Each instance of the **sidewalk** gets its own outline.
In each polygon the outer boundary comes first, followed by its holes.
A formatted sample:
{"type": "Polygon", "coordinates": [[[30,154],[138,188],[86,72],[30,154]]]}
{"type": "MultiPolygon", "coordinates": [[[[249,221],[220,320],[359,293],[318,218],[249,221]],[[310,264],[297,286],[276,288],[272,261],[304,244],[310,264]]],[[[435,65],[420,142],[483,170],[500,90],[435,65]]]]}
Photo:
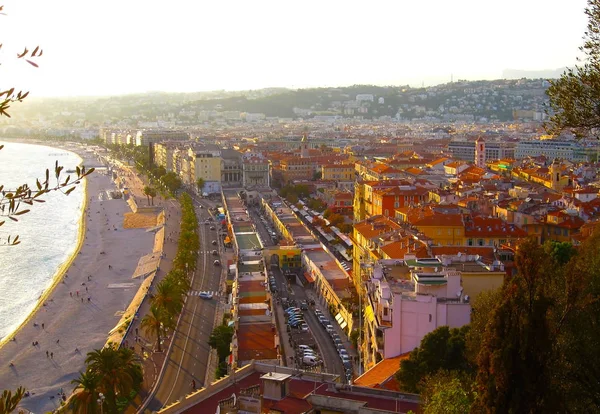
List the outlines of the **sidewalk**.
{"type": "MultiPolygon", "coordinates": [[[[173,332],[161,340],[162,353],[154,352],[156,345],[156,339],[147,338],[140,325],[143,318],[149,311],[151,307],[147,296],[142,303],[123,342],[125,346],[133,347],[143,366],[144,374],[144,381],[139,394],[141,401],[133,402],[139,406],[145,400],[154,386],[166,357],[165,353],[173,332]]],[[[172,268],[172,260],[176,254],[180,228],[181,214],[178,202],[171,200],[164,200],[160,195],[154,198],[154,205],[161,207],[165,210],[165,238],[163,246],[164,256],[149,291],[151,293],[156,284],[160,282],[172,268]]],[[[131,191],[135,194],[142,191],[144,183],[137,175],[126,180],[132,184],[131,191]]],[[[126,412],[137,412],[136,407],[130,406],[126,412]]]]}

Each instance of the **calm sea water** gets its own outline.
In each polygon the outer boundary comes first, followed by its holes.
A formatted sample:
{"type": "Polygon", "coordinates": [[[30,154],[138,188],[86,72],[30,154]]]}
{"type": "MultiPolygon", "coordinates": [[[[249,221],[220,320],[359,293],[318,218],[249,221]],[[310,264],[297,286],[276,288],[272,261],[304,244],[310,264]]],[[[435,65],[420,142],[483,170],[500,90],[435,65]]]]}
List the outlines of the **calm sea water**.
{"type": "MultiPolygon", "coordinates": [[[[83,186],[79,186],[68,197],[56,192],[42,196],[46,203],[35,203],[30,212],[19,217],[19,222],[15,223],[8,219],[0,229],[0,237],[4,242],[8,235],[14,236],[18,234],[22,244],[12,247],[0,247],[0,339],[14,330],[24,321],[35,306],[39,297],[50,285],[58,269],[73,253],[76,246],[84,197],[83,186]]],[[[0,183],[7,189],[13,189],[25,182],[35,189],[35,178],[45,178],[45,170],[49,168],[52,181],[55,160],[66,169],[74,169],[81,161],[80,156],[64,150],[43,146],[0,141],[5,146],[0,152],[0,183]]],[[[23,204],[22,209],[31,208],[23,204]]]]}

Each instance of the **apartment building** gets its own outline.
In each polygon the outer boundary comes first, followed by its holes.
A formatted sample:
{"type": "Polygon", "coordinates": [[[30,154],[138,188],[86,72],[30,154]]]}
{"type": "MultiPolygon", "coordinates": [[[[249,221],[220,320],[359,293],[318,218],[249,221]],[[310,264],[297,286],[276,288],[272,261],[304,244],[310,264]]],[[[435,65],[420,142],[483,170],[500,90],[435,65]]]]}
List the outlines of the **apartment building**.
{"type": "MultiPolygon", "coordinates": [[[[491,161],[501,159],[510,159],[515,158],[516,148],[516,144],[513,142],[508,142],[486,141],[485,146],[485,159],[491,161]]],[[[462,160],[471,162],[475,162],[475,157],[476,143],[473,141],[451,141],[448,145],[448,151],[454,159],[462,160]]]]}
{"type": "Polygon", "coordinates": [[[270,187],[270,167],[269,160],[260,153],[247,153],[242,156],[242,185],[245,187],[270,187]]]}
{"type": "Polygon", "coordinates": [[[461,272],[454,268],[445,266],[438,258],[417,258],[413,255],[406,255],[404,260],[380,260],[373,268],[372,275],[367,284],[367,301],[364,305],[364,340],[360,347],[363,365],[367,369],[371,368],[378,360],[390,358],[409,352],[418,347],[424,336],[441,326],[456,328],[462,327],[470,322],[471,306],[461,287],[461,272]]]}
{"type": "Polygon", "coordinates": [[[322,180],[343,181],[353,181],[355,174],[355,168],[353,164],[325,164],[321,166],[322,180]]]}
{"type": "Polygon", "coordinates": [[[135,145],[140,146],[148,146],[155,143],[165,141],[189,141],[189,133],[183,131],[171,130],[139,130],[135,135],[135,145]]]}

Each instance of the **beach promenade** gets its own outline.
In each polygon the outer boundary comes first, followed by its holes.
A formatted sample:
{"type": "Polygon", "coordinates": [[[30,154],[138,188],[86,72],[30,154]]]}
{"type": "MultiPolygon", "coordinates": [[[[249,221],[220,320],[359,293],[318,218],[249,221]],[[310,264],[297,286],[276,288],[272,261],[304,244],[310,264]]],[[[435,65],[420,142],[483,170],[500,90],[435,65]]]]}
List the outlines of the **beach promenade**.
{"type": "MultiPolygon", "coordinates": [[[[110,176],[94,173],[87,181],[87,208],[85,212],[86,230],[81,249],[68,269],[44,303],[30,319],[16,334],[15,339],[5,344],[0,350],[0,384],[2,389],[14,389],[23,385],[32,394],[22,400],[21,406],[35,413],[48,412],[60,406],[60,392],[70,395],[74,387],[70,382],[84,369],[86,353],[105,346],[109,331],[113,329],[136,293],[141,281],[132,277],[140,258],[153,250],[155,234],[144,229],[123,229],[123,214],[131,211],[124,199],[109,199],[104,191],[116,188],[110,176]]],[[[96,164],[96,160],[84,159],[84,165],[96,164]]],[[[81,186],[75,191],[83,191],[81,186]]]]}

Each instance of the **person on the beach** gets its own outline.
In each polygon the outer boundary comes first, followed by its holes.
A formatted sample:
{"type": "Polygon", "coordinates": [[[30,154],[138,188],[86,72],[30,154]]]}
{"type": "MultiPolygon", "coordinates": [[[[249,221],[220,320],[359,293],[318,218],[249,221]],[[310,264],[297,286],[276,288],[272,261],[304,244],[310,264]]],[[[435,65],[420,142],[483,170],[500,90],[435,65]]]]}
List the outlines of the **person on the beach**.
{"type": "Polygon", "coordinates": [[[60,339],[57,339],[56,343],[59,344],[60,339]]]}
{"type": "Polygon", "coordinates": [[[43,330],[45,325],[43,322],[41,325],[41,326],[43,330]]]}
{"type": "Polygon", "coordinates": [[[49,353],[47,350],[46,353],[47,357],[49,357],[49,353]]]}
{"type": "Polygon", "coordinates": [[[50,353],[50,358],[53,359],[53,352],[50,353]]]}

